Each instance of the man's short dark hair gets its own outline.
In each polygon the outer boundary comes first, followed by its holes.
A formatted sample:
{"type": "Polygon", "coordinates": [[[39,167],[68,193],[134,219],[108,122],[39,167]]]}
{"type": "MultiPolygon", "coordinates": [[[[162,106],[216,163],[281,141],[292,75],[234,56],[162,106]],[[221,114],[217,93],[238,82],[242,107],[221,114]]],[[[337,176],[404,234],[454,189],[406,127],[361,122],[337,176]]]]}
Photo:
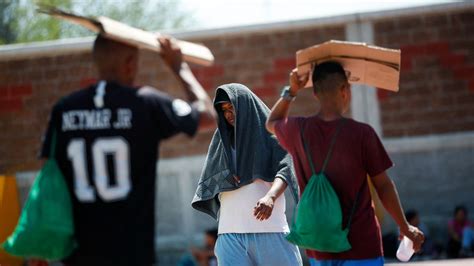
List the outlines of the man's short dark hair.
{"type": "Polygon", "coordinates": [[[138,53],[138,48],[132,46],[118,41],[113,40],[99,34],[96,38],[94,42],[93,49],[93,55],[96,60],[104,60],[101,57],[105,56],[105,54],[110,55],[117,56],[117,53],[121,52],[122,53],[138,53]]]}
{"type": "Polygon", "coordinates": [[[214,238],[215,239],[217,239],[218,235],[218,229],[216,228],[211,228],[213,229],[209,229],[205,231],[205,234],[214,238]]]}
{"type": "Polygon", "coordinates": [[[405,212],[406,221],[407,220],[410,224],[411,222],[414,218],[418,216],[418,212],[415,210],[412,209],[405,212]]]}
{"type": "Polygon", "coordinates": [[[318,94],[327,92],[332,91],[338,88],[342,85],[347,82],[346,74],[344,69],[340,63],[333,61],[327,61],[322,63],[315,66],[312,75],[312,79],[314,92],[318,94]]]}
{"type": "Polygon", "coordinates": [[[454,217],[459,211],[463,211],[466,216],[467,216],[467,210],[466,206],[462,205],[457,205],[455,208],[454,213],[454,217]]]}

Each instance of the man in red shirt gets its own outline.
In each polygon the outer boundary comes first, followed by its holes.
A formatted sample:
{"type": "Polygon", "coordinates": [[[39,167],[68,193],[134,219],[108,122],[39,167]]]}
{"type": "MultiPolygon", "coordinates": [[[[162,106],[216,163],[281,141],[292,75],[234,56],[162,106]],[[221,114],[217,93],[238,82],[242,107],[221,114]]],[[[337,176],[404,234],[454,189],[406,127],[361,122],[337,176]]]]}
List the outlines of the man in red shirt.
{"type": "Polygon", "coordinates": [[[300,89],[304,87],[310,75],[298,76],[296,69],[290,73],[290,86],[283,91],[282,96],[274,106],[266,124],[267,129],[276,135],[281,145],[292,155],[298,180],[302,193],[307,185],[311,172],[310,164],[306,156],[301,136],[301,130],[308,146],[317,171],[321,170],[325,157],[328,152],[331,140],[335,133],[341,121],[345,120],[340,130],[332,151],[332,156],[326,167],[325,172],[339,198],[343,215],[343,225],[347,224],[352,208],[356,203],[348,237],[352,249],[339,253],[320,252],[313,250],[306,251],[312,265],[383,265],[383,253],[380,226],[376,218],[367,182],[367,175],[369,175],[384,206],[396,222],[400,228],[401,236],[406,236],[413,241],[415,251],[419,250],[424,240],[423,233],[417,228],[410,225],[406,220],[401,206],[396,187],[385,171],[393,165],[374,129],[368,125],[342,116],[349,109],[351,98],[350,85],[343,68],[338,62],[326,62],[315,66],[312,77],[315,97],[320,101],[320,110],[316,115],[309,117],[288,117],[290,104],[300,89]]]}

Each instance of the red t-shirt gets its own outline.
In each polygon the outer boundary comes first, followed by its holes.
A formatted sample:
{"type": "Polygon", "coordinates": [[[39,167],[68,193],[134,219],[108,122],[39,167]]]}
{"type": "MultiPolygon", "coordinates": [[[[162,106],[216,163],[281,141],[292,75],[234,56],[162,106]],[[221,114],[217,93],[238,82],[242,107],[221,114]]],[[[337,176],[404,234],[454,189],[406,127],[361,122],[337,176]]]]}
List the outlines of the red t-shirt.
{"type": "MultiPolygon", "coordinates": [[[[334,146],[333,151],[325,172],[328,178],[339,197],[343,214],[343,225],[346,225],[358,191],[361,190],[355,212],[353,216],[348,238],[353,249],[339,253],[330,253],[307,250],[308,256],[318,259],[368,259],[383,256],[380,226],[376,218],[373,204],[367,182],[367,175],[374,177],[391,167],[393,164],[374,130],[369,125],[358,122],[351,119],[347,119],[340,131],[334,146]]],[[[328,151],[331,140],[335,132],[340,120],[330,121],[324,121],[314,115],[313,117],[291,117],[276,123],[275,132],[280,144],[292,155],[299,185],[302,193],[311,175],[311,168],[305,153],[300,133],[303,128],[305,140],[310,148],[316,171],[321,171],[322,165],[328,151]]]]}

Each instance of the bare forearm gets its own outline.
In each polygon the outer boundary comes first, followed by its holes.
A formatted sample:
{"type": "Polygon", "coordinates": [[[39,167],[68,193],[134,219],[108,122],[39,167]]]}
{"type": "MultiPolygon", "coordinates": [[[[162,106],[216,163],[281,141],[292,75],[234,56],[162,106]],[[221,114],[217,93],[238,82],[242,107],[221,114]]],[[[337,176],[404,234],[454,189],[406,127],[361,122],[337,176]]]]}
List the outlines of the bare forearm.
{"type": "Polygon", "coordinates": [[[161,48],[161,57],[171,70],[184,89],[187,96],[187,100],[197,109],[200,115],[199,126],[205,125],[210,122],[214,122],[216,117],[216,113],[210,100],[207,94],[193,74],[190,68],[186,63],[182,61],[182,54],[174,39],[163,36],[158,38],[161,48]]]}
{"type": "Polygon", "coordinates": [[[183,62],[180,69],[174,71],[176,77],[184,89],[187,96],[187,100],[194,106],[198,109],[205,121],[210,120],[214,121],[216,117],[216,114],[212,105],[212,103],[207,94],[201,85],[197,80],[192,72],[190,68],[187,64],[183,62]]]}
{"type": "Polygon", "coordinates": [[[202,87],[193,74],[190,68],[184,61],[181,65],[181,68],[173,71],[176,77],[184,89],[187,96],[187,100],[190,102],[203,101],[203,102],[207,100],[207,95],[202,87]]]}
{"type": "Polygon", "coordinates": [[[377,193],[381,201],[385,208],[395,221],[400,228],[401,231],[404,232],[408,229],[408,223],[405,217],[403,209],[401,205],[397,190],[393,181],[387,180],[382,186],[376,187],[377,193]]]}
{"type": "Polygon", "coordinates": [[[273,134],[275,133],[275,128],[274,130],[275,124],[276,122],[287,118],[289,113],[290,104],[291,102],[284,99],[280,98],[277,102],[273,107],[269,116],[266,123],[266,127],[269,132],[273,134]]]}
{"type": "Polygon", "coordinates": [[[286,188],[287,188],[287,184],[284,180],[279,177],[276,177],[270,189],[267,193],[267,196],[271,197],[274,201],[283,194],[286,188]]]}
{"type": "Polygon", "coordinates": [[[380,174],[372,178],[372,182],[382,203],[386,209],[398,225],[400,229],[401,236],[405,236],[409,238],[413,243],[413,247],[416,253],[420,250],[422,245],[424,241],[424,236],[422,232],[417,228],[413,226],[409,225],[406,219],[401,205],[396,187],[392,180],[388,177],[385,171],[380,174]]]}
{"type": "MultiPolygon", "coordinates": [[[[288,100],[282,97],[277,102],[273,107],[270,114],[269,118],[267,119],[266,126],[267,129],[270,133],[275,134],[275,123],[288,117],[291,100],[288,100]]],[[[303,75],[299,75],[296,68],[291,71],[289,81],[290,85],[289,90],[289,96],[296,97],[298,91],[304,87],[307,82],[309,77],[309,72],[303,75]]]]}
{"type": "Polygon", "coordinates": [[[259,200],[254,208],[254,215],[256,219],[262,221],[267,219],[271,216],[274,204],[277,198],[283,193],[287,186],[286,182],[282,178],[276,177],[270,189],[263,198],[259,200]]]}

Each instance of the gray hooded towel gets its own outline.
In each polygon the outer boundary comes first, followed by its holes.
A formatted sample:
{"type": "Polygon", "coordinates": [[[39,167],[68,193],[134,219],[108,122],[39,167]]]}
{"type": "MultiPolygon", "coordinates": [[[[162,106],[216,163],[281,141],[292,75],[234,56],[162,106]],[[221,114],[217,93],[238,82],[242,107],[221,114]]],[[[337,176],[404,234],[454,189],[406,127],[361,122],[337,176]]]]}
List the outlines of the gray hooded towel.
{"type": "Polygon", "coordinates": [[[275,137],[266,130],[265,123],[269,114],[269,109],[252,91],[242,84],[225,84],[217,88],[214,104],[218,110],[217,103],[225,99],[229,99],[236,111],[235,128],[228,125],[224,118],[223,113],[217,110],[219,115],[218,127],[211,141],[204,166],[195,195],[192,201],[192,207],[217,219],[220,206],[218,196],[219,192],[232,191],[251,183],[257,178],[272,183],[277,175],[285,180],[292,192],[294,199],[298,201],[298,188],[293,171],[292,161],[289,155],[279,145],[275,137]],[[234,139],[237,158],[237,169],[235,169],[230,155],[231,151],[231,139],[234,139]],[[240,182],[235,181],[234,176],[239,177],[240,182]]]}

